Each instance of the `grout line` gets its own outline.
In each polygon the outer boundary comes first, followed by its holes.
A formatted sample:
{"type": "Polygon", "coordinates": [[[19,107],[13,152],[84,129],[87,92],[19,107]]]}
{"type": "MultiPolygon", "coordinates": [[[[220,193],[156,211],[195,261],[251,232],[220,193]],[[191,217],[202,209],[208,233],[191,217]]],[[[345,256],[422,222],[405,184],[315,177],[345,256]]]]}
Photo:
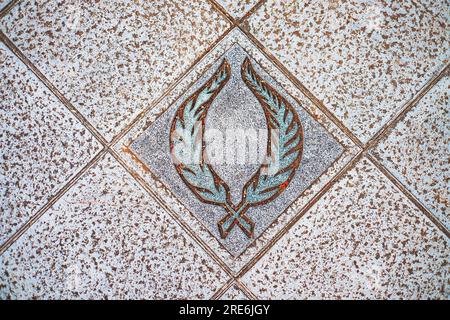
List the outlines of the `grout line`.
{"type": "Polygon", "coordinates": [[[215,0],[208,0],[208,1],[213,7],[217,11],[229,22],[234,26],[236,23],[236,19],[221,5],[215,0]]]}
{"type": "Polygon", "coordinates": [[[14,6],[18,4],[21,0],[11,0],[0,12],[0,20],[4,18],[13,8],[14,6]]]}
{"type": "Polygon", "coordinates": [[[136,180],[138,184],[152,196],[155,200],[172,218],[193,240],[197,242],[202,249],[226,272],[230,278],[234,278],[233,272],[216,254],[207,244],[203,242],[197,234],[191,230],[187,223],[178,218],[171,208],[150,188],[147,185],[143,178],[132,169],[127,166],[125,162],[120,156],[114,149],[108,148],[109,153],[113,156],[130,175],[136,180]]]}
{"type": "Polygon", "coordinates": [[[141,119],[145,117],[149,110],[150,110],[159,104],[164,98],[170,94],[173,90],[194,68],[207,54],[219,43],[234,29],[234,25],[230,25],[230,27],[225,30],[223,34],[222,34],[200,55],[194,61],[187,69],[187,70],[180,75],[167,89],[162,92],[160,96],[153,101],[149,106],[145,108],[120,131],[112,140],[110,144],[112,146],[119,142],[141,119]]]}
{"type": "Polygon", "coordinates": [[[376,157],[370,154],[365,155],[377,168],[379,170],[407,197],[415,206],[419,208],[430,221],[441,231],[450,239],[450,233],[442,223],[436,218],[434,214],[427,209],[401,182],[397,177],[396,177],[386,168],[382,164],[376,157]]]}
{"type": "Polygon", "coordinates": [[[231,278],[228,282],[223,285],[211,298],[210,300],[217,300],[221,298],[231,287],[236,286],[241,290],[248,299],[253,300],[259,300],[257,296],[246,286],[238,279],[236,278],[231,278]]]}
{"type": "Polygon", "coordinates": [[[42,206],[25,224],[22,224],[20,228],[0,246],[0,256],[16,241],[39,219],[70,189],[81,177],[101,159],[104,154],[106,154],[107,149],[103,148],[77,173],[58,191],[57,191],[55,195],[51,197],[48,202],[42,206]]]}
{"type": "Polygon", "coordinates": [[[20,50],[0,29],[0,40],[22,61],[33,73],[60,101],[86,128],[102,145],[106,146],[108,143],[106,140],[97,130],[71,103],[52,83],[20,50]]]}
{"type": "Polygon", "coordinates": [[[262,6],[268,1],[266,0],[261,0],[253,6],[245,15],[236,21],[237,24],[243,24],[245,20],[246,20],[252,15],[262,6]]]}
{"type": "Polygon", "coordinates": [[[211,296],[210,300],[217,300],[221,298],[226,292],[229,288],[230,288],[235,284],[235,280],[234,278],[230,278],[224,285],[211,296]]]}
{"type": "Polygon", "coordinates": [[[383,138],[389,134],[391,129],[397,125],[411,109],[415,107],[420,100],[450,71],[450,64],[447,64],[446,66],[422,86],[413,98],[405,103],[389,121],[379,129],[379,130],[365,145],[365,149],[371,149],[375,147],[383,138]]]}
{"type": "Polygon", "coordinates": [[[346,135],[353,143],[362,148],[364,146],[362,142],[333,114],[325,105],[294,76],[268,49],[266,49],[263,45],[257,38],[250,33],[246,28],[241,25],[237,26],[266,57],[270,61],[302,92],[308,99],[312,101],[315,106],[323,113],[342,131],[346,134],[346,135]]]}
{"type": "Polygon", "coordinates": [[[236,283],[237,285],[244,293],[250,300],[260,300],[249,288],[238,279],[236,279],[236,283]]]}
{"type": "Polygon", "coordinates": [[[226,9],[215,0],[208,0],[213,7],[222,14],[222,16],[226,19],[235,27],[242,23],[244,21],[260,8],[267,0],[260,0],[249,10],[241,17],[237,19],[232,16],[226,9]]]}
{"type": "MultiPolygon", "coordinates": [[[[209,0],[213,7],[223,15],[232,25],[187,68],[185,72],[164,91],[158,99],[136,117],[109,143],[96,129],[61,93],[4,34],[0,30],[0,38],[5,44],[47,87],[80,121],[104,147],[101,151],[66,184],[57,194],[8,240],[0,248],[0,256],[13,243],[55,203],[67,190],[71,188],[86,171],[90,168],[108,151],[132,176],[172,217],[211,257],[232,278],[227,282],[231,284],[226,290],[235,282],[248,296],[256,297],[238,278],[242,276],[256,264],[261,257],[265,255],[277,241],[287,233],[290,229],[323,195],[365,155],[369,149],[374,147],[401,119],[440,79],[448,71],[449,65],[427,83],[412,100],[406,103],[397,114],[378,131],[365,145],[318,99],[268,50],[246,28],[244,24],[249,17],[267,1],[261,0],[241,18],[237,20],[232,17],[214,0],[209,0]],[[187,224],[179,220],[175,214],[143,183],[142,178],[136,174],[133,170],[128,168],[116,151],[110,148],[132,129],[137,122],[153,107],[157,104],[178,85],[181,80],[235,27],[241,30],[285,76],[331,120],[362,150],[311,199],[284,228],[279,231],[238,273],[237,277],[221,259],[191,230],[187,224]]],[[[366,155],[370,160],[441,230],[449,237],[449,232],[441,224],[400,182],[371,155],[366,155]]],[[[0,13],[0,19],[4,17],[20,0],[12,0],[0,13]]],[[[219,290],[213,297],[217,296],[219,290]]]]}
{"type": "Polygon", "coordinates": [[[364,151],[360,150],[358,154],[327,183],[294,217],[273,237],[270,239],[263,249],[258,252],[237,274],[237,278],[240,278],[252,268],[288,231],[308,212],[310,208],[316,204],[322,197],[322,196],[328,192],[335,182],[339,180],[353,168],[359,161],[364,155],[364,151]]]}

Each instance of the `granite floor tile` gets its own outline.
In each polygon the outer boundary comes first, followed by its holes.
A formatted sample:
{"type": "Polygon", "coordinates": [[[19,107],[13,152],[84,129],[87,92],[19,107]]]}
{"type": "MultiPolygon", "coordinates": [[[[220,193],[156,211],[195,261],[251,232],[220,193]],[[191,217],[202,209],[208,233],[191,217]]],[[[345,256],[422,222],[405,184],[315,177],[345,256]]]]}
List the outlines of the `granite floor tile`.
{"type": "Polygon", "coordinates": [[[238,19],[241,18],[256,5],[259,1],[257,0],[244,0],[240,1],[232,0],[216,0],[234,19],[238,19]]]}
{"type": "Polygon", "coordinates": [[[399,122],[379,144],[373,153],[388,169],[392,173],[450,230],[450,175],[449,171],[450,137],[450,76],[446,75],[428,92],[412,110],[407,113],[403,120],[399,122]]]}
{"type": "Polygon", "coordinates": [[[95,156],[102,147],[89,132],[29,70],[26,66],[1,43],[0,48],[0,155],[0,246],[27,221],[74,175],[95,156]]]}
{"type": "Polygon", "coordinates": [[[247,25],[251,33],[277,58],[363,142],[372,137],[408,100],[412,98],[427,81],[447,63],[450,55],[448,30],[449,26],[448,12],[449,6],[447,1],[292,1],[269,0],[250,17],[247,25]]]}
{"type": "Polygon", "coordinates": [[[165,1],[121,0],[88,2],[75,0],[63,1],[28,0],[20,2],[1,22],[1,28],[7,35],[25,54],[92,123],[110,141],[131,119],[148,106],[210,46],[229,25],[212,7],[207,1],[165,1]]]}
{"type": "Polygon", "coordinates": [[[337,182],[327,194],[314,205],[308,213],[243,277],[242,282],[262,299],[341,299],[350,298],[397,299],[448,298],[449,293],[448,282],[450,250],[448,238],[438,229],[370,162],[363,159],[350,172],[337,182]]]}
{"type": "MultiPolygon", "coordinates": [[[[243,252],[288,206],[335,162],[344,152],[344,147],[317,121],[278,85],[242,47],[236,44],[231,47],[211,68],[207,69],[200,79],[196,82],[162,115],[146,130],[130,144],[131,151],[188,207],[220,242],[235,256],[243,252]],[[222,63],[229,65],[229,79],[213,101],[210,108],[207,112],[204,138],[206,151],[212,167],[219,179],[223,179],[224,186],[229,188],[228,204],[237,206],[240,202],[249,203],[245,216],[253,223],[253,231],[237,227],[232,229],[228,235],[217,225],[228,212],[221,207],[220,199],[206,203],[193,194],[192,185],[208,188],[208,179],[197,178],[188,181],[190,173],[179,174],[174,164],[170,143],[171,127],[175,116],[182,106],[207,80],[214,76],[222,63]],[[292,107],[291,119],[287,118],[286,125],[294,125],[285,142],[294,139],[285,152],[294,155],[285,159],[281,150],[279,164],[274,162],[273,176],[283,177],[279,172],[298,161],[298,166],[284,173],[285,178],[271,182],[268,180],[261,189],[274,188],[286,181],[289,183],[283,191],[271,200],[267,200],[273,195],[266,191],[263,205],[251,205],[252,200],[242,194],[251,192],[244,186],[258,170],[266,153],[269,126],[266,122],[264,110],[255,96],[245,83],[241,69],[247,58],[256,74],[274,88],[273,94],[280,94],[292,107]],[[248,152],[235,147],[243,143],[248,152]],[[300,148],[295,156],[296,147],[300,148]],[[298,122],[294,119],[298,115],[298,122]]],[[[197,166],[189,164],[189,160],[182,162],[195,172],[197,166]]],[[[279,139],[284,139],[282,129],[276,129],[280,131],[279,139]]],[[[188,122],[188,115],[184,114],[183,121],[188,122]]],[[[183,134],[180,127],[175,133],[183,134]]],[[[180,142],[174,148],[183,147],[180,142]]],[[[201,173],[195,173],[196,177],[201,177],[201,173]]],[[[178,152],[175,156],[180,159],[178,152]]]]}
{"type": "Polygon", "coordinates": [[[106,155],[78,181],[76,185],[55,204],[37,223],[0,257],[0,297],[14,299],[43,298],[58,299],[64,298],[87,299],[182,299],[209,298],[229,279],[223,270],[205,254],[192,239],[187,237],[181,228],[135,181],[110,155],[106,155]]]}

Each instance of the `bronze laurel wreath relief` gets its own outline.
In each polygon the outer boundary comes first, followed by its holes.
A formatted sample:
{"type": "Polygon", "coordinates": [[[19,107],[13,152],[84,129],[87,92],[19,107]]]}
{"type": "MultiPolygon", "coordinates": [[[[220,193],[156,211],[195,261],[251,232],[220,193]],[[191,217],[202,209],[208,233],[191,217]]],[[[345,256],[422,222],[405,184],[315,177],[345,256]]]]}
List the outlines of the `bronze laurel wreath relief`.
{"type": "Polygon", "coordinates": [[[244,186],[242,192],[241,202],[237,205],[231,202],[230,190],[228,186],[208,162],[206,155],[204,137],[207,112],[213,101],[230,78],[230,67],[226,59],[211,78],[200,88],[182,103],[175,115],[170,129],[170,148],[175,167],[180,177],[199,200],[205,203],[221,206],[227,213],[218,223],[219,232],[222,238],[226,238],[235,225],[239,226],[248,237],[252,237],[255,224],[246,214],[249,208],[265,204],[275,199],[286,189],[300,164],[303,148],[303,130],[298,116],[292,105],[278,93],[256,73],[248,57],[242,65],[241,72],[242,79],[255,96],[263,108],[268,128],[267,152],[264,161],[256,172],[244,186]]]}

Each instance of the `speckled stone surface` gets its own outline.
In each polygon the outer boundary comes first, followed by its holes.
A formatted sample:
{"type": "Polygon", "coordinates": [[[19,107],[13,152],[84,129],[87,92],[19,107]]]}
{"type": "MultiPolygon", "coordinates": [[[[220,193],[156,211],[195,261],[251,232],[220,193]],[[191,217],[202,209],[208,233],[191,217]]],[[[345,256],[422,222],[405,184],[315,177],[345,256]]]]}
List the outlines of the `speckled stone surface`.
{"type": "Polygon", "coordinates": [[[74,175],[100,150],[100,145],[82,125],[16,57],[1,42],[0,47],[0,189],[0,245],[9,237],[38,210],[74,175]]]}
{"type": "Polygon", "coordinates": [[[448,30],[449,26],[448,14],[449,10],[447,1],[337,1],[285,1],[269,0],[252,15],[248,22],[248,28],[267,49],[273,54],[345,124],[364,143],[378,131],[429,79],[447,63],[450,55],[448,30]]]}
{"type": "Polygon", "coordinates": [[[450,230],[450,173],[449,169],[450,133],[450,77],[447,75],[440,80],[420,101],[389,133],[385,139],[381,141],[373,153],[417,198],[450,230]]]}
{"type": "Polygon", "coordinates": [[[84,175],[72,189],[66,194],[17,242],[0,257],[0,297],[17,299],[30,298],[131,299],[167,299],[208,298],[228,280],[227,276],[181,228],[155,201],[152,197],[141,189],[137,182],[108,154],[84,175]]]}
{"type": "Polygon", "coordinates": [[[212,7],[207,1],[161,1],[103,0],[94,2],[56,0],[58,1],[21,1],[1,22],[1,28],[7,35],[27,56],[91,122],[109,140],[140,112],[147,107],[167,89],[220,34],[227,28],[228,24],[212,7]]]}
{"type": "Polygon", "coordinates": [[[243,291],[235,284],[234,284],[219,298],[222,300],[249,300],[249,299],[243,291]]]}
{"type": "MultiPolygon", "coordinates": [[[[450,57],[449,32],[450,2],[442,0],[257,1],[95,0],[20,0],[0,21],[1,34],[11,40],[0,45],[0,299],[232,299],[368,299],[449,299],[450,250],[449,213],[449,75],[437,82],[450,57]],[[243,83],[239,71],[244,57],[249,56],[255,70],[295,107],[303,124],[305,142],[301,166],[283,194],[271,203],[251,208],[246,214],[256,222],[256,236],[250,241],[237,226],[224,242],[218,234],[217,221],[225,215],[223,207],[202,205],[179,177],[168,154],[169,128],[176,107],[216,70],[225,56],[231,64],[232,76],[212,104],[206,119],[206,128],[239,134],[238,129],[257,128],[257,161],[212,166],[231,188],[231,201],[236,204],[241,198],[243,185],[259,167],[267,146],[267,125],[259,103],[243,83]],[[32,72],[38,68],[51,84],[88,120],[80,122],[32,72]],[[102,141],[114,141],[104,150],[86,128],[87,122],[97,128],[102,141]],[[409,102],[426,83],[429,92],[410,108],[409,102]],[[397,120],[374,144],[371,138],[393,118],[397,120]],[[24,66],[12,52],[29,59],[24,66]],[[409,111],[400,113],[406,105],[409,111]]],[[[10,1],[0,0],[0,8],[10,1]]]]}
{"type": "Polygon", "coordinates": [[[242,17],[258,3],[258,0],[216,0],[233,18],[238,19],[242,17]]]}
{"type": "Polygon", "coordinates": [[[427,219],[372,163],[364,159],[338,181],[332,188],[243,278],[242,282],[261,298],[284,299],[388,298],[392,299],[447,298],[449,293],[448,282],[450,251],[448,238],[427,219]]]}
{"type": "MultiPolygon", "coordinates": [[[[294,177],[284,192],[271,202],[248,210],[246,214],[255,224],[254,237],[249,239],[240,228],[235,227],[226,239],[221,239],[217,224],[227,213],[219,206],[200,202],[177,173],[171,157],[169,142],[171,122],[180,105],[210,78],[224,59],[229,62],[231,69],[231,78],[211,105],[206,120],[206,130],[217,130],[223,134],[230,130],[236,131],[252,129],[266,133],[264,137],[254,142],[265,153],[267,142],[267,124],[262,107],[242,79],[241,68],[245,58],[249,57],[242,47],[234,45],[188,90],[174,104],[131,144],[131,149],[189,210],[193,212],[217,239],[234,255],[239,255],[299,196],[316,179],[338,158],[342,155],[344,148],[316,121],[281,87],[253,60],[252,64],[260,76],[290,102],[297,112],[303,127],[304,143],[302,160],[294,177]]],[[[230,188],[233,203],[238,204],[241,200],[241,193],[245,184],[258,169],[262,161],[254,163],[213,164],[214,169],[230,188]]],[[[216,147],[224,152],[224,160],[229,153],[236,150],[231,148],[226,149],[222,143],[216,147]]],[[[250,161],[246,157],[243,161],[250,161]]],[[[224,140],[229,139],[227,135],[224,140]]]]}

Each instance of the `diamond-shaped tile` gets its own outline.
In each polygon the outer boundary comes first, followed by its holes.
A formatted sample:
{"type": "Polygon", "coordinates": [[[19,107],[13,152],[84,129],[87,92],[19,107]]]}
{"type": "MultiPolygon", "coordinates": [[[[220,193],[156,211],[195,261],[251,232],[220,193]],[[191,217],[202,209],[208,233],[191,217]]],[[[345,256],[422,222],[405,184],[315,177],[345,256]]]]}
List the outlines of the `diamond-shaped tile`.
{"type": "Polygon", "coordinates": [[[101,145],[40,81],[28,70],[26,66],[1,43],[0,48],[0,120],[1,124],[0,137],[0,245],[27,221],[74,175],[101,149],[101,145]]]}
{"type": "Polygon", "coordinates": [[[449,97],[450,87],[450,77],[446,74],[420,101],[389,133],[372,152],[426,207],[450,229],[450,194],[449,183],[450,179],[449,166],[450,126],[450,101],[449,97]]]}
{"type": "Polygon", "coordinates": [[[231,0],[217,0],[217,1],[233,18],[237,19],[241,18],[249,11],[258,3],[258,0],[243,0],[239,1],[231,0]]]}
{"type": "Polygon", "coordinates": [[[329,190],[274,247],[242,278],[242,282],[252,289],[261,299],[336,299],[343,298],[402,299],[448,298],[448,262],[450,258],[449,239],[438,229],[370,162],[364,159],[329,190]]]}
{"type": "MultiPolygon", "coordinates": [[[[258,155],[266,151],[268,127],[263,109],[255,96],[242,79],[241,69],[245,59],[251,58],[240,45],[234,45],[215,63],[162,115],[129,146],[131,150],[175,195],[224,245],[234,255],[238,255],[274,221],[290,204],[342,154],[343,148],[332,136],[291,97],[252,59],[251,62],[257,73],[294,107],[300,119],[304,136],[302,160],[298,169],[285,191],[276,198],[264,205],[250,207],[245,215],[255,223],[253,237],[249,237],[239,228],[234,228],[224,240],[219,233],[218,223],[227,213],[220,206],[200,201],[193,193],[189,185],[183,181],[174,166],[169,141],[171,126],[175,114],[183,103],[209,79],[213,77],[220,64],[225,60],[230,64],[230,79],[214,100],[206,117],[206,130],[211,132],[205,134],[205,140],[210,140],[210,144],[206,144],[206,151],[215,148],[220,155],[212,166],[230,189],[230,204],[238,205],[243,199],[241,194],[244,187],[262,163],[262,159],[251,159],[250,153],[243,153],[238,150],[241,144],[250,149],[255,148],[258,155]],[[234,137],[236,145],[230,145],[234,137]],[[253,132],[256,139],[250,139],[253,132]]],[[[265,190],[277,185],[267,182],[263,186],[265,194],[272,195],[265,190]]],[[[204,180],[192,183],[206,187],[204,180]]],[[[182,177],[186,177],[191,173],[187,173],[182,177]]],[[[284,177],[276,171],[279,177],[284,177]]],[[[188,121],[186,115],[183,120],[188,121]]],[[[294,142],[291,146],[296,147],[294,142]]]]}
{"type": "Polygon", "coordinates": [[[226,273],[214,262],[205,253],[157,203],[150,195],[143,191],[137,183],[111,156],[107,155],[84,175],[70,191],[66,194],[11,247],[0,258],[0,298],[27,299],[33,298],[46,299],[178,299],[210,298],[228,279],[226,273]]]}
{"type": "Polygon", "coordinates": [[[150,104],[207,49],[229,25],[212,7],[207,1],[191,1],[187,2],[130,0],[96,1],[61,0],[51,1],[35,0],[37,1],[21,1],[1,22],[1,28],[27,56],[98,129],[109,141],[135,116],[150,104]]]}
{"type": "Polygon", "coordinates": [[[272,53],[348,127],[364,143],[370,138],[395,114],[397,110],[416,94],[429,79],[447,63],[450,55],[448,34],[449,24],[448,14],[449,10],[448,1],[315,1],[310,3],[303,1],[283,1],[269,0],[251,16],[248,22],[248,28],[268,50],[272,53]]]}
{"type": "MultiPolygon", "coordinates": [[[[238,30],[234,30],[192,70],[190,74],[127,135],[117,147],[132,167],[139,171],[150,187],[154,189],[176,214],[182,219],[235,270],[240,268],[269,241],[277,231],[284,226],[301,207],[305,205],[341,167],[350,160],[357,150],[354,146],[292,83],[238,30]],[[227,140],[231,133],[238,133],[243,130],[254,129],[258,138],[247,144],[247,149],[255,145],[258,153],[265,155],[267,147],[268,126],[262,106],[243,79],[242,67],[247,57],[259,78],[273,89],[272,93],[284,99],[286,104],[290,104],[298,115],[303,128],[303,153],[299,167],[289,181],[280,181],[280,188],[286,188],[277,197],[257,205],[249,205],[243,217],[254,223],[254,234],[250,235],[236,225],[225,237],[218,224],[228,214],[221,203],[206,203],[194,191],[193,186],[200,187],[197,191],[204,189],[204,181],[186,182],[187,172],[183,177],[176,171],[170,150],[170,133],[175,114],[210,78],[214,78],[224,60],[229,64],[228,80],[212,102],[206,118],[205,139],[215,138],[207,132],[220,133],[224,144],[220,144],[219,153],[223,151],[223,162],[211,164],[217,175],[229,188],[231,208],[235,209],[243,198],[242,194],[244,186],[258,170],[264,157],[260,157],[254,162],[236,156],[238,146],[242,145],[241,141],[234,145],[235,149],[228,149],[227,140]],[[235,157],[227,162],[233,152],[235,157]]],[[[210,159],[209,147],[215,144],[204,145],[210,159]]],[[[287,112],[284,119],[290,119],[287,112]]]]}

